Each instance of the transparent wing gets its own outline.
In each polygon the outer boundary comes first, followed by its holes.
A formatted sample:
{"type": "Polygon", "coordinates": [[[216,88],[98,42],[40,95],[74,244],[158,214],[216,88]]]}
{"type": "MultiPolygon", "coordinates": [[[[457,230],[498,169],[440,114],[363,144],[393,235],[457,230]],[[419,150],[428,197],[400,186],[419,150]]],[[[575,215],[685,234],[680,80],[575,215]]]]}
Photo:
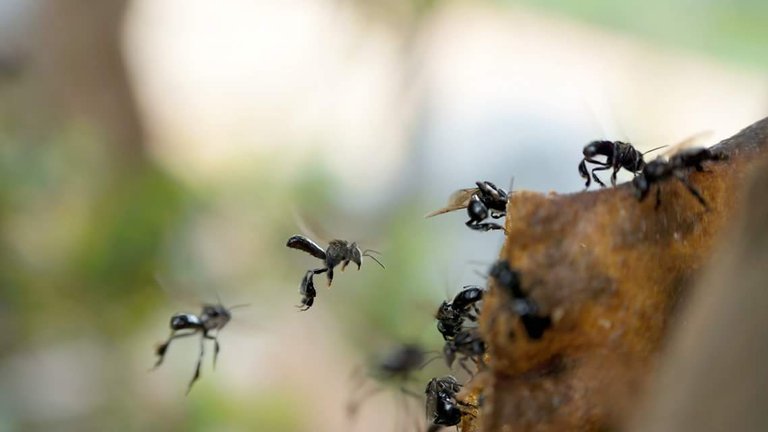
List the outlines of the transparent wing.
{"type": "Polygon", "coordinates": [[[301,232],[307,237],[316,239],[322,243],[328,243],[336,238],[321,227],[317,220],[305,217],[305,213],[299,211],[295,207],[292,212],[294,221],[301,232]]]}
{"type": "Polygon", "coordinates": [[[679,142],[668,147],[664,152],[660,153],[659,157],[667,158],[683,150],[702,145],[707,140],[711,138],[713,134],[713,130],[705,130],[692,135],[679,142]]]}
{"type": "Polygon", "coordinates": [[[451,194],[445,207],[429,213],[425,216],[427,218],[453,211],[466,208],[472,195],[479,190],[477,188],[471,188],[467,189],[460,189],[451,194]]]}

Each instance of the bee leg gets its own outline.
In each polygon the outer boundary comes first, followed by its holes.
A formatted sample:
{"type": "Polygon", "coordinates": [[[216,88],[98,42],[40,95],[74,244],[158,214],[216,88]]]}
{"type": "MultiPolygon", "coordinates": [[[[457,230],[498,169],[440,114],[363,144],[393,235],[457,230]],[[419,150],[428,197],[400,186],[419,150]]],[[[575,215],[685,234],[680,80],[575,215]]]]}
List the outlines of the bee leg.
{"type": "MultiPolygon", "coordinates": [[[[346,411],[348,418],[353,418],[356,416],[359,409],[363,404],[366,400],[384,390],[384,388],[378,385],[367,389],[361,387],[362,390],[367,390],[361,393],[359,391],[358,394],[347,403],[346,411]]],[[[365,381],[361,384],[364,385],[365,381]]]]}
{"type": "Polygon", "coordinates": [[[615,167],[613,170],[611,177],[611,184],[614,188],[616,186],[617,180],[617,174],[620,169],[620,167],[615,167]]]}
{"type": "Polygon", "coordinates": [[[470,370],[466,363],[467,358],[466,357],[462,357],[462,358],[458,360],[458,362],[462,369],[468,373],[470,377],[474,377],[474,373],[470,370]]]}
{"type": "Polygon", "coordinates": [[[153,368],[154,369],[160,366],[164,360],[164,358],[171,343],[175,339],[193,335],[197,333],[195,332],[183,333],[179,334],[175,334],[172,332],[170,337],[165,342],[161,344],[156,347],[156,354],[159,358],[153,368]]]}
{"type": "Polygon", "coordinates": [[[188,395],[194,383],[199,379],[203,357],[204,357],[204,339],[205,338],[201,337],[200,342],[200,352],[196,366],[195,372],[188,386],[187,393],[188,395]]]}
{"type": "Polygon", "coordinates": [[[688,179],[684,174],[677,174],[676,176],[685,186],[690,192],[700,203],[706,210],[709,210],[709,207],[706,201],[698,189],[691,184],[688,179]]]}
{"type": "Polygon", "coordinates": [[[342,265],[341,270],[343,273],[345,269],[346,268],[350,261],[351,260],[345,260],[342,265]]]}
{"type": "Polygon", "coordinates": [[[504,227],[496,223],[478,223],[472,220],[470,220],[465,223],[465,225],[474,230],[482,231],[497,230],[504,230],[504,227]]]}
{"type": "Polygon", "coordinates": [[[588,170],[586,166],[586,160],[582,159],[578,166],[578,169],[580,176],[586,180],[585,187],[585,188],[589,188],[591,181],[588,170]]]}
{"type": "Polygon", "coordinates": [[[317,274],[327,273],[328,281],[328,286],[330,286],[332,282],[333,276],[333,268],[329,266],[325,266],[327,267],[311,270],[312,273],[316,275],[317,274]]]}
{"type": "Polygon", "coordinates": [[[605,183],[602,182],[596,174],[595,171],[599,171],[611,169],[611,165],[604,165],[595,168],[591,170],[591,174],[593,179],[602,187],[606,187],[605,183]]]}
{"type": "Polygon", "coordinates": [[[215,341],[214,342],[214,349],[213,362],[213,366],[214,370],[215,370],[217,359],[220,350],[220,346],[218,341],[217,336],[213,336],[206,334],[202,336],[206,339],[215,341]]]}

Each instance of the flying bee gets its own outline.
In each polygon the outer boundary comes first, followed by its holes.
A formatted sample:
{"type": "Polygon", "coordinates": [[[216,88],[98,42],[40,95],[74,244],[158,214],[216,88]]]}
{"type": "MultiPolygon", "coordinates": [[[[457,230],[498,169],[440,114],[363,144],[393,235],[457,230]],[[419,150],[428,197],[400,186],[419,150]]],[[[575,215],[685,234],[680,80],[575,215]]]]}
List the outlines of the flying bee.
{"type": "MultiPolygon", "coordinates": [[[[633,179],[632,184],[639,202],[645,199],[653,184],[657,184],[669,178],[675,178],[680,181],[705,209],[709,208],[706,201],[699,190],[689,182],[688,175],[691,170],[704,171],[703,163],[710,161],[714,162],[726,160],[728,156],[723,153],[713,151],[708,148],[699,147],[685,149],[673,155],[667,160],[660,158],[650,162],[645,166],[640,175],[633,179]]],[[[660,189],[657,185],[656,194],[656,209],[661,205],[660,189]]]]}
{"type": "Polygon", "coordinates": [[[479,314],[479,310],[477,305],[482,299],[484,290],[481,286],[469,285],[464,287],[462,291],[458,293],[450,303],[445,301],[440,305],[435,315],[438,330],[446,341],[455,337],[458,332],[463,328],[465,320],[476,321],[479,314]]]}
{"type": "Polygon", "coordinates": [[[300,235],[294,235],[288,239],[286,246],[292,248],[304,251],[324,262],[324,267],[312,270],[313,274],[327,273],[328,283],[328,287],[332,283],[334,272],[334,268],[340,264],[342,265],[341,269],[343,272],[351,261],[357,265],[358,271],[361,267],[362,261],[362,257],[366,256],[372,259],[383,268],[385,268],[383,264],[370,253],[380,254],[380,252],[371,249],[367,249],[361,252],[356,242],[350,243],[344,240],[334,240],[330,241],[328,247],[324,250],[316,243],[307,237],[300,235]]]}
{"type": "Polygon", "coordinates": [[[472,229],[480,231],[501,230],[505,228],[499,224],[491,222],[482,222],[490,216],[495,219],[503,218],[506,214],[506,208],[510,193],[488,181],[476,181],[477,188],[461,189],[456,191],[449,198],[448,203],[445,207],[427,214],[425,217],[431,217],[445,213],[466,208],[469,218],[465,225],[472,229]]]}
{"type": "Polygon", "coordinates": [[[327,272],[328,286],[331,286],[335,269],[340,263],[342,272],[351,261],[356,264],[359,271],[363,257],[369,257],[383,268],[385,268],[383,264],[370,253],[380,253],[371,249],[361,251],[356,242],[349,243],[343,240],[330,240],[328,247],[324,250],[316,243],[307,237],[300,235],[294,235],[288,239],[286,246],[306,252],[323,261],[324,267],[319,268],[308,271],[302,280],[299,291],[302,296],[302,304],[298,306],[302,311],[306,311],[313,305],[316,292],[313,281],[314,275],[327,272]]]}
{"type": "Polygon", "coordinates": [[[474,375],[466,364],[466,360],[470,360],[478,367],[484,365],[483,356],[486,350],[486,346],[477,329],[466,329],[458,332],[452,339],[446,340],[443,351],[444,357],[449,368],[453,366],[454,361],[456,360],[457,354],[461,356],[458,360],[459,365],[470,375],[474,375]]]}
{"type": "Polygon", "coordinates": [[[646,164],[644,160],[644,155],[650,152],[658,150],[667,146],[658,147],[642,153],[629,143],[618,141],[598,140],[590,143],[585,146],[583,150],[583,158],[578,167],[579,175],[586,180],[585,187],[589,188],[592,178],[603,187],[607,186],[597,177],[595,171],[613,169],[611,177],[611,186],[616,185],[618,171],[622,168],[636,175],[642,171],[646,164]],[[599,166],[591,170],[591,178],[586,164],[587,162],[599,166]],[[606,156],[605,162],[594,159],[597,156],[606,156]]]}
{"type": "Polygon", "coordinates": [[[200,350],[194,375],[188,386],[187,393],[191,390],[192,386],[200,376],[200,372],[205,350],[204,340],[212,340],[214,344],[213,366],[215,367],[220,348],[218,337],[218,332],[226,326],[231,319],[231,310],[240,307],[245,307],[247,304],[232,306],[228,308],[221,305],[204,304],[199,315],[191,313],[177,313],[172,316],[170,322],[171,333],[168,339],[156,347],[155,352],[158,357],[153,369],[158,368],[162,363],[170,345],[173,340],[200,334],[200,350]]]}
{"type": "Polygon", "coordinates": [[[540,339],[546,330],[550,328],[552,324],[551,317],[540,314],[538,306],[523,290],[519,272],[511,268],[508,262],[504,260],[498,260],[491,268],[489,273],[510,299],[510,305],[512,312],[520,317],[524,328],[529,339],[536,340],[540,339]]]}
{"type": "MultiPolygon", "coordinates": [[[[414,374],[439,357],[428,358],[429,353],[416,344],[402,344],[391,349],[378,359],[374,363],[368,372],[369,376],[379,383],[389,383],[398,386],[400,393],[420,399],[420,395],[409,390],[405,387],[411,380],[414,374]]],[[[350,417],[354,416],[364,401],[385,389],[381,384],[365,387],[365,376],[359,374],[354,383],[356,391],[348,404],[347,411],[350,417]]]]}
{"type": "Polygon", "coordinates": [[[476,406],[461,401],[457,399],[457,394],[461,391],[462,387],[453,376],[448,375],[440,378],[432,378],[427,385],[425,390],[426,398],[426,413],[427,421],[432,425],[428,431],[435,431],[444,426],[457,426],[465,415],[475,416],[470,410],[476,406]]]}

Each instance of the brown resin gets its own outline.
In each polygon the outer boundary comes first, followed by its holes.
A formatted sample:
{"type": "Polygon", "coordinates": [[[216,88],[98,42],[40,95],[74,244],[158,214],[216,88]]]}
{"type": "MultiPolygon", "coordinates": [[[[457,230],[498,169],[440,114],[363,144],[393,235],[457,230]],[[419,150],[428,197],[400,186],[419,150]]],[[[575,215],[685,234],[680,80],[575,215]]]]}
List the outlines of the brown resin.
{"type": "Polygon", "coordinates": [[[728,161],[706,163],[707,172],[690,174],[690,179],[708,201],[711,210],[705,210],[678,180],[670,179],[661,183],[661,206],[655,210],[655,186],[644,202],[638,202],[631,184],[595,191],[566,195],[514,192],[508,204],[506,220],[507,239],[499,256],[520,272],[523,288],[553,320],[553,325],[540,340],[530,340],[492,280],[479,322],[487,342],[490,370],[478,377],[469,398],[483,393],[483,404],[475,420],[468,416],[462,424],[462,431],[605,431],[619,429],[624,416],[637,404],[660,351],[676,308],[686,294],[686,289],[712,254],[721,233],[738,207],[748,167],[759,160],[768,145],[768,118],[746,129],[715,147],[731,156],[728,161]]]}

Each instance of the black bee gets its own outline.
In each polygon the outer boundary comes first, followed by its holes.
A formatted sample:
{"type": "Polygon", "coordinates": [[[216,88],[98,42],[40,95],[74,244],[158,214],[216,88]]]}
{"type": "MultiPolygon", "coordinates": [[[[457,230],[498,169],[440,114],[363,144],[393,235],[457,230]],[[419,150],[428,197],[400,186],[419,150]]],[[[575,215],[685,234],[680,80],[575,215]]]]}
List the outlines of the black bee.
{"type": "Polygon", "coordinates": [[[330,241],[327,249],[323,250],[318,244],[306,237],[301,235],[293,235],[287,242],[286,246],[292,248],[304,251],[315,257],[324,261],[325,267],[313,270],[313,274],[319,274],[327,272],[328,284],[330,286],[332,282],[334,268],[342,263],[342,272],[350,262],[354,262],[360,270],[363,255],[369,257],[379,264],[383,268],[385,267],[373,256],[369,253],[380,253],[371,249],[367,249],[362,252],[355,242],[351,243],[344,240],[334,240],[330,241]]]}
{"type": "Polygon", "coordinates": [[[155,351],[158,358],[153,370],[161,365],[172,341],[176,339],[200,334],[200,351],[194,375],[188,386],[187,393],[191,390],[192,386],[200,376],[201,365],[204,354],[204,343],[206,339],[214,341],[214,349],[213,364],[215,369],[216,362],[220,349],[218,338],[218,332],[226,326],[231,319],[231,310],[238,307],[243,307],[248,305],[238,305],[227,308],[220,304],[216,305],[204,304],[200,315],[189,313],[180,313],[173,315],[170,321],[171,334],[165,342],[157,346],[155,351]],[[210,334],[215,331],[215,335],[210,334]]]}
{"type": "Polygon", "coordinates": [[[583,150],[583,158],[578,167],[579,173],[582,178],[586,179],[585,187],[589,188],[592,178],[603,187],[606,185],[597,177],[595,171],[613,169],[611,177],[611,182],[612,186],[616,186],[617,174],[622,167],[636,175],[645,167],[644,155],[648,153],[662,148],[667,146],[658,147],[643,153],[634,148],[631,144],[619,141],[600,140],[594,141],[585,146],[583,150]],[[591,179],[586,163],[588,162],[599,166],[591,170],[591,179]],[[601,155],[606,157],[606,161],[602,162],[594,159],[595,157],[601,155]]]}
{"type": "Polygon", "coordinates": [[[540,339],[546,330],[552,326],[551,317],[540,314],[537,304],[523,292],[519,273],[510,267],[507,261],[503,260],[499,260],[491,267],[490,276],[496,279],[497,284],[506,291],[511,300],[510,304],[513,312],[519,316],[529,338],[535,340],[540,339]]]}
{"type": "MultiPolygon", "coordinates": [[[[668,159],[670,160],[657,159],[647,164],[639,175],[632,182],[638,201],[644,201],[652,185],[673,177],[679,180],[700,203],[704,208],[708,209],[707,202],[696,187],[692,185],[688,179],[688,173],[694,169],[700,172],[704,171],[703,163],[709,161],[722,161],[727,159],[727,155],[718,152],[714,152],[708,148],[690,148],[681,151],[668,159]]],[[[656,198],[656,209],[660,204],[660,189],[657,187],[656,198]]]]}
{"type": "Polygon", "coordinates": [[[457,354],[461,356],[458,361],[459,364],[468,374],[473,375],[466,363],[467,359],[471,360],[476,366],[484,365],[483,358],[486,350],[486,346],[477,329],[467,329],[459,331],[452,339],[446,341],[443,350],[444,357],[449,368],[453,366],[454,361],[456,360],[457,354]]]}
{"type": "Polygon", "coordinates": [[[474,230],[484,231],[504,229],[501,225],[491,222],[487,222],[483,223],[489,216],[495,219],[503,218],[506,213],[506,207],[509,197],[509,193],[503,189],[498,187],[489,181],[478,182],[476,188],[462,189],[455,192],[449,197],[448,204],[443,208],[427,214],[426,217],[432,217],[441,214],[461,209],[466,208],[469,218],[465,225],[474,230]]]}
{"type": "MultiPolygon", "coordinates": [[[[373,367],[367,372],[369,376],[380,383],[394,383],[399,386],[400,392],[407,395],[417,397],[421,396],[408,390],[405,386],[416,371],[421,369],[434,359],[427,359],[427,352],[417,345],[413,344],[403,344],[395,347],[386,353],[374,363],[373,367]]],[[[360,391],[365,390],[365,376],[361,376],[355,384],[357,393],[347,406],[348,415],[353,416],[365,400],[384,389],[382,385],[377,385],[360,394],[360,391]]]]}
{"type": "Polygon", "coordinates": [[[473,405],[457,400],[456,396],[462,387],[453,376],[445,376],[431,379],[427,385],[425,392],[426,396],[426,413],[427,421],[431,424],[430,431],[438,430],[441,426],[457,426],[465,415],[475,416],[469,409],[474,407],[473,405]]]}
{"type": "Polygon", "coordinates": [[[422,368],[426,362],[427,353],[420,346],[412,344],[403,344],[393,349],[380,358],[374,367],[373,374],[376,379],[384,381],[398,380],[406,382],[415,371],[422,368]]]}
{"type": "Polygon", "coordinates": [[[294,235],[288,239],[286,246],[306,252],[324,262],[324,267],[308,271],[303,278],[299,291],[302,296],[302,304],[298,306],[303,312],[311,307],[316,296],[316,291],[312,280],[315,274],[327,273],[328,287],[332,284],[334,268],[340,264],[343,272],[350,262],[356,263],[359,271],[364,256],[369,257],[383,268],[383,264],[369,253],[380,253],[370,249],[361,251],[355,242],[351,243],[343,240],[334,240],[330,241],[327,249],[323,250],[317,243],[302,235],[294,235]]]}
{"type": "Polygon", "coordinates": [[[482,287],[470,285],[464,287],[462,291],[455,296],[452,302],[443,301],[436,312],[435,317],[438,321],[437,326],[438,330],[442,335],[446,341],[453,338],[463,328],[465,320],[476,321],[479,313],[478,304],[482,299],[484,291],[482,287]]]}

